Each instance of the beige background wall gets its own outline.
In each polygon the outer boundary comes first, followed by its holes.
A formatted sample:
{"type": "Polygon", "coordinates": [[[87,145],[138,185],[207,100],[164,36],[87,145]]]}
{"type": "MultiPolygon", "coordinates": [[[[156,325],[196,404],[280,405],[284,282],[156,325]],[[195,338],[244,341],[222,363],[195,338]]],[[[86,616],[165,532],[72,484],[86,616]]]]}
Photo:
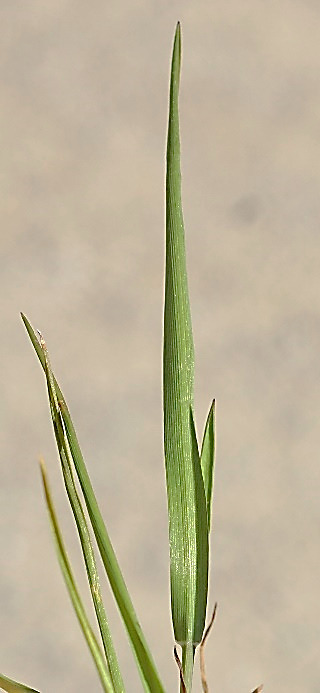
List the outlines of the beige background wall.
{"type": "MultiPolygon", "coordinates": [[[[319,266],[320,168],[320,5],[314,0],[222,1],[2,0],[0,10],[1,265],[0,592],[0,670],[35,685],[43,693],[99,691],[99,686],[62,582],[51,542],[37,466],[38,454],[44,454],[68,542],[75,536],[63,492],[49,420],[43,377],[18,317],[20,309],[44,332],[58,377],[68,400],[114,545],[168,691],[177,690],[168,594],[166,505],[161,434],[161,343],[164,221],[163,190],[169,59],[176,19],[182,22],[184,52],[181,101],[184,202],[196,353],[197,415],[200,430],[212,395],[217,397],[218,445],[210,606],[219,601],[218,619],[207,652],[207,666],[213,692],[247,693],[264,681],[266,693],[318,693],[320,685],[319,510],[320,318],[319,266]]],[[[117,616],[110,605],[111,616],[130,693],[141,691],[117,616]]],[[[77,563],[76,542],[70,552],[77,563]]]]}

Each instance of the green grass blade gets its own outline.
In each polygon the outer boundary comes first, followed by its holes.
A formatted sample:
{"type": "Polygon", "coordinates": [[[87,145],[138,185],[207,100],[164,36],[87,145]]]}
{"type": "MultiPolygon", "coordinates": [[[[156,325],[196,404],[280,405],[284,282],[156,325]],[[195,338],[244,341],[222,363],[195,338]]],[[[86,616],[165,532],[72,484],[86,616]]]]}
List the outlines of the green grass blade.
{"type": "MultiPolygon", "coordinates": [[[[136,614],[116,557],[101,514],[85,464],[66,402],[54,376],[53,380],[63,421],[67,435],[72,457],[83,494],[102,560],[117,604],[127,630],[131,646],[135,655],[144,690],[150,693],[164,693],[164,688],[162,684],[136,614]]],[[[26,317],[22,313],[22,318],[34,348],[42,366],[45,371],[45,361],[43,352],[33,329],[26,317]]]]}
{"type": "Polygon", "coordinates": [[[38,693],[40,692],[23,684],[15,682],[15,681],[3,675],[0,675],[0,688],[9,693],[38,693]]]}
{"type": "Polygon", "coordinates": [[[114,693],[114,689],[107,667],[104,656],[98,644],[85,612],[78,589],[75,582],[62,537],[54,507],[48,483],[45,467],[43,462],[41,462],[41,471],[46,503],[50,519],[51,527],[55,542],[58,557],[62,573],[74,608],[83,633],[89,648],[98,672],[103,689],[108,693],[114,693]]]}
{"type": "Polygon", "coordinates": [[[164,443],[168,502],[172,617],[176,640],[182,645],[184,673],[187,690],[191,690],[193,650],[201,640],[205,622],[208,573],[208,537],[206,500],[193,421],[194,352],[187,281],[184,230],[181,197],[180,146],[178,102],[181,56],[180,24],[178,24],[175,35],[172,60],[167,151],[166,201],[166,265],[165,288],[163,374],[164,382],[164,443]]]}
{"type": "Polygon", "coordinates": [[[200,459],[206,499],[208,523],[208,527],[210,531],[211,517],[211,509],[213,492],[214,474],[215,448],[215,402],[214,399],[209,411],[204,431],[202,447],[200,459]]]}
{"type": "Polygon", "coordinates": [[[124,693],[124,685],[121,674],[102,598],[99,579],[94,552],[86,519],[74,480],[73,471],[73,462],[59,407],[57,395],[55,388],[53,375],[46,346],[42,337],[40,342],[45,358],[45,369],[51,413],[56,440],[59,452],[66,491],[77,528],[88,578],[89,585],[102,640],[111,679],[115,693],[124,693]]]}

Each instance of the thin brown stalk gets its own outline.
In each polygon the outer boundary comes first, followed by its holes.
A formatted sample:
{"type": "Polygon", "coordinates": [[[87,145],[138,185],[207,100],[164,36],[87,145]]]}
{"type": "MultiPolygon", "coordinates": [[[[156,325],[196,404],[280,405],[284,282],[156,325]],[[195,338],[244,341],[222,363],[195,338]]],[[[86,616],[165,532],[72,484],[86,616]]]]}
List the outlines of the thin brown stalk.
{"type": "Polygon", "coordinates": [[[202,687],[204,693],[209,693],[209,690],[206,675],[205,666],[204,647],[213,625],[215,619],[217,607],[217,603],[215,603],[212,615],[208,626],[205,632],[200,645],[200,668],[202,687]]]}
{"type": "Polygon", "coordinates": [[[176,662],[179,669],[180,679],[180,683],[181,693],[187,693],[187,691],[183,676],[183,671],[182,664],[178,655],[176,647],[174,647],[174,657],[176,662]]]}

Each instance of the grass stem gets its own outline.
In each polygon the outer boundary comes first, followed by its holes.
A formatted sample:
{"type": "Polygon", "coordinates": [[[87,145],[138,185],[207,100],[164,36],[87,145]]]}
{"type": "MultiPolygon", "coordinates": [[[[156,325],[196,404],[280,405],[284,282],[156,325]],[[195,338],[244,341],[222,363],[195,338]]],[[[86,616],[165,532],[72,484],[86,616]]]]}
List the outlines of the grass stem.
{"type": "Polygon", "coordinates": [[[194,658],[195,648],[193,643],[187,643],[182,646],[182,664],[183,676],[186,689],[187,693],[191,693],[192,689],[193,672],[194,664],[194,658]]]}

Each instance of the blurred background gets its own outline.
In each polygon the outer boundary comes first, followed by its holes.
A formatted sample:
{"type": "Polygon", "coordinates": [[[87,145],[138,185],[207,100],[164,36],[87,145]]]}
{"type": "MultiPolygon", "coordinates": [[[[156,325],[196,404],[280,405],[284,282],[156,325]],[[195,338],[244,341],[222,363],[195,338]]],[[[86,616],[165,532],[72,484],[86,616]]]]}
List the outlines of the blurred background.
{"type": "MultiPolygon", "coordinates": [[[[209,611],[218,600],[217,618],[206,652],[209,683],[214,691],[248,693],[262,682],[266,693],[318,693],[320,684],[319,526],[320,312],[319,270],[320,166],[320,4],[314,0],[171,1],[2,0],[1,7],[0,115],[1,165],[1,311],[0,554],[0,670],[47,693],[101,690],[67,596],[53,549],[40,481],[38,457],[44,455],[65,535],[81,586],[86,590],[77,541],[60,477],[42,373],[18,315],[21,309],[46,338],[54,369],[68,402],[109,531],[135,605],[168,691],[178,690],[170,615],[166,505],[162,441],[161,358],[164,244],[164,171],[170,53],[177,18],[182,22],[183,58],[180,107],[181,113],[183,193],[196,357],[196,413],[200,434],[212,396],[217,399],[217,456],[209,611]]],[[[105,595],[129,693],[142,690],[108,587],[105,595]]],[[[194,692],[201,691],[197,673],[194,692]]]]}

